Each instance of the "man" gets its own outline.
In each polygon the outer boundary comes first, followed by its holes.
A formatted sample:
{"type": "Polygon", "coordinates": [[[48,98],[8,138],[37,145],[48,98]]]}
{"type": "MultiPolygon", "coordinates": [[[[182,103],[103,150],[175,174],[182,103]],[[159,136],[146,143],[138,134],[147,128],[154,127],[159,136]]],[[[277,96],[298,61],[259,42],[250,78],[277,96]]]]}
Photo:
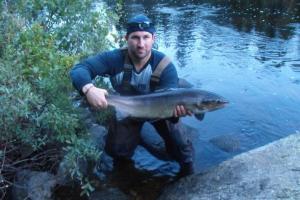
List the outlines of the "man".
{"type": "MultiPolygon", "coordinates": [[[[138,15],[133,17],[128,21],[126,38],[127,44],[127,48],[105,52],[89,58],[74,66],[70,73],[74,86],[81,94],[86,96],[87,100],[91,106],[102,109],[107,107],[106,95],[109,93],[104,89],[95,87],[91,82],[97,75],[102,76],[109,76],[114,89],[122,95],[129,95],[146,94],[154,91],[160,89],[174,88],[178,87],[178,77],[175,66],[167,59],[164,54],[153,49],[152,48],[155,38],[155,29],[149,18],[144,15],[138,15]]],[[[191,113],[185,109],[183,105],[178,105],[174,110],[174,118],[155,121],[152,124],[163,139],[165,143],[167,151],[173,159],[177,161],[180,165],[180,175],[187,175],[194,173],[193,162],[193,147],[191,142],[187,139],[186,134],[183,130],[179,117],[184,116],[191,113]]],[[[128,118],[119,121],[115,117],[110,125],[106,142],[105,151],[117,162],[121,160],[130,160],[136,148],[140,141],[140,131],[144,122],[128,118]]]]}

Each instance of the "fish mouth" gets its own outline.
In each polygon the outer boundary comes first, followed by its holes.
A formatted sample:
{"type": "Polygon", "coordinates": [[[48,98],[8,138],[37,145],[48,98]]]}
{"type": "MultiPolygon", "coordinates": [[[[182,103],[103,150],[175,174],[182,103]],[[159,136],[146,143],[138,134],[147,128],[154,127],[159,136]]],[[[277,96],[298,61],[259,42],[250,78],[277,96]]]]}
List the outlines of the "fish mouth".
{"type": "Polygon", "coordinates": [[[219,105],[208,108],[208,111],[213,111],[218,110],[225,107],[226,104],[219,104],[219,105]]]}
{"type": "Polygon", "coordinates": [[[223,100],[218,100],[217,103],[220,107],[218,108],[222,108],[225,107],[228,103],[229,105],[229,101],[225,99],[221,99],[223,100]]]}
{"type": "Polygon", "coordinates": [[[229,101],[223,98],[220,98],[216,99],[208,99],[203,101],[202,103],[206,104],[210,105],[208,104],[219,105],[224,105],[229,104],[229,101]]]}
{"type": "Polygon", "coordinates": [[[218,104],[225,106],[227,104],[229,104],[229,101],[226,99],[222,97],[219,98],[214,101],[217,105],[218,104]]]}
{"type": "Polygon", "coordinates": [[[229,101],[225,99],[223,99],[222,101],[221,99],[221,104],[225,105],[230,103],[229,102],[229,101]]]}
{"type": "Polygon", "coordinates": [[[208,111],[212,111],[217,110],[223,108],[228,104],[229,104],[229,101],[223,98],[220,98],[216,99],[210,99],[203,102],[202,102],[208,111]]]}

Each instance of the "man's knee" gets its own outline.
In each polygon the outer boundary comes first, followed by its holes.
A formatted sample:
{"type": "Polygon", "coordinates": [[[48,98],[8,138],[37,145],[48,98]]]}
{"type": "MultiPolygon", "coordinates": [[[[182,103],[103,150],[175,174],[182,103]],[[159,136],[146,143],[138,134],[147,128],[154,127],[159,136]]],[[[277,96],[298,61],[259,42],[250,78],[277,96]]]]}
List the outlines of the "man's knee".
{"type": "Polygon", "coordinates": [[[107,154],[115,158],[117,157],[130,158],[132,157],[133,153],[139,142],[140,137],[139,136],[140,129],[141,125],[140,124],[130,120],[118,121],[114,120],[110,125],[107,137],[106,139],[105,150],[107,154]]]}

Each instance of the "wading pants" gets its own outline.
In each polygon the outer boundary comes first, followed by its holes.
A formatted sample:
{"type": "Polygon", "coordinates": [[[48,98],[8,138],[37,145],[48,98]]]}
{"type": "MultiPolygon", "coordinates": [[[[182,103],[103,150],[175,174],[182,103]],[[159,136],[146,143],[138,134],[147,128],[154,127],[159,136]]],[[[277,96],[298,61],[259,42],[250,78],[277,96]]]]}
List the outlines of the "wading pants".
{"type": "MultiPolygon", "coordinates": [[[[130,159],[133,155],[135,149],[140,142],[140,132],[143,125],[145,121],[139,121],[127,118],[120,121],[118,121],[115,119],[111,121],[108,133],[106,140],[105,150],[108,154],[114,158],[124,158],[130,159]]],[[[170,156],[182,166],[188,163],[193,163],[194,151],[192,144],[182,126],[180,119],[176,124],[168,120],[162,120],[156,121],[152,123],[156,130],[163,139],[164,140],[167,152],[170,156]]]]}

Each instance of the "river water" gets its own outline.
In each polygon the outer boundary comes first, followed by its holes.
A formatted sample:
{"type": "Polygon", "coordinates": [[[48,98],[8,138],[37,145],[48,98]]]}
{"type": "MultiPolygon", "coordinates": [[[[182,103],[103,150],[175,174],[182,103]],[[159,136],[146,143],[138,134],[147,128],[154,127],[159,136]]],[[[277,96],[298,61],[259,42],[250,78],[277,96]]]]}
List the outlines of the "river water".
{"type": "Polygon", "coordinates": [[[198,130],[200,139],[207,140],[222,135],[231,135],[240,136],[244,139],[241,143],[242,151],[249,150],[286,136],[300,130],[300,1],[268,1],[259,0],[255,1],[216,1],[212,3],[206,1],[124,1],[125,18],[134,13],[147,13],[153,20],[157,28],[157,48],[172,58],[176,66],[180,77],[187,79],[196,87],[215,92],[225,97],[231,103],[224,109],[207,114],[204,121],[200,122],[188,117],[184,121],[198,130]]]}
{"type": "MultiPolygon", "coordinates": [[[[200,122],[192,117],[183,118],[185,124],[193,130],[193,141],[195,146],[197,158],[196,163],[197,170],[201,171],[235,155],[266,144],[300,131],[300,1],[281,1],[277,0],[271,1],[264,0],[240,1],[236,0],[226,1],[156,1],[152,0],[138,1],[125,0],[123,5],[122,22],[132,14],[145,13],[153,19],[157,29],[156,48],[171,57],[177,68],[179,75],[192,83],[195,87],[214,92],[225,97],[230,103],[226,108],[206,114],[205,119],[200,122]],[[210,143],[216,138],[234,140],[234,144],[238,143],[238,147],[231,151],[222,151],[210,143]]],[[[146,166],[140,164],[142,168],[153,168],[156,164],[146,157],[141,156],[146,166]]]]}

